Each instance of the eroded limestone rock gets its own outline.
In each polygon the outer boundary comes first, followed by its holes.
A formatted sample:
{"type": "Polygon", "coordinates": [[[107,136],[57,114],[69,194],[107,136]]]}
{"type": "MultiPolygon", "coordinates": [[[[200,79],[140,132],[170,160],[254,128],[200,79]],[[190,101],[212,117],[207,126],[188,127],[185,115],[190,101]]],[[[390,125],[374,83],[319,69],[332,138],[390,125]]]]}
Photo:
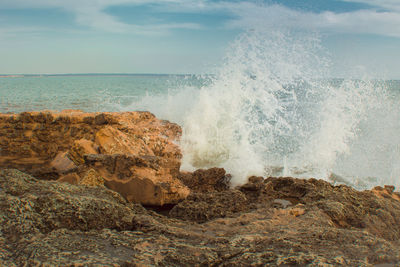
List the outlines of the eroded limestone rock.
{"type": "Polygon", "coordinates": [[[399,201],[388,197],[380,197],[369,191],[359,192],[329,185],[322,181],[287,178],[272,178],[261,181],[253,178],[251,182],[259,182],[265,186],[247,186],[246,188],[261,188],[258,195],[255,191],[231,189],[219,192],[197,193],[180,204],[178,219],[167,217],[145,209],[139,204],[129,203],[117,193],[102,186],[78,186],[50,181],[37,180],[28,175],[15,170],[0,170],[0,266],[200,266],[372,266],[397,266],[400,262],[400,239],[399,226],[396,222],[400,211],[399,201]],[[341,212],[353,209],[358,211],[359,219],[368,221],[363,228],[356,225],[342,226],[333,222],[332,217],[341,218],[345,221],[354,215],[341,212]],[[273,207],[273,199],[298,198],[298,204],[284,207],[273,207]],[[382,215],[388,223],[382,228],[382,215]],[[334,204],[339,201],[343,206],[334,204]]]}
{"type": "Polygon", "coordinates": [[[24,171],[42,179],[57,180],[74,184],[104,185],[120,193],[130,201],[151,205],[160,205],[177,203],[189,194],[189,189],[178,179],[181,155],[180,149],[175,142],[180,136],[181,130],[178,125],[165,121],[158,120],[155,116],[148,112],[98,113],[86,113],[79,111],[71,110],[58,113],[46,112],[26,112],[18,114],[0,114],[0,167],[15,168],[24,171]]]}

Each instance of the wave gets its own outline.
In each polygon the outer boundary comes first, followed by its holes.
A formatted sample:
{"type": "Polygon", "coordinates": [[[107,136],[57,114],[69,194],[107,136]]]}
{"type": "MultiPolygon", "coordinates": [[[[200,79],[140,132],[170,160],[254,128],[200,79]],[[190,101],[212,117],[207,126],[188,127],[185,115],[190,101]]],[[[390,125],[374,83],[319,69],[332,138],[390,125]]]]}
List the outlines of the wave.
{"type": "Polygon", "coordinates": [[[400,186],[400,119],[399,96],[387,82],[365,79],[333,79],[329,71],[330,64],[329,55],[322,45],[318,35],[270,29],[266,30],[250,30],[240,35],[229,47],[222,65],[213,76],[207,76],[203,86],[197,87],[183,85],[170,91],[165,95],[150,95],[142,99],[139,106],[150,110],[159,116],[179,123],[184,128],[181,143],[183,151],[182,170],[213,167],[222,167],[232,174],[234,184],[245,183],[249,175],[266,176],[287,176],[320,178],[336,183],[347,183],[361,190],[375,185],[390,184],[400,186]]]}

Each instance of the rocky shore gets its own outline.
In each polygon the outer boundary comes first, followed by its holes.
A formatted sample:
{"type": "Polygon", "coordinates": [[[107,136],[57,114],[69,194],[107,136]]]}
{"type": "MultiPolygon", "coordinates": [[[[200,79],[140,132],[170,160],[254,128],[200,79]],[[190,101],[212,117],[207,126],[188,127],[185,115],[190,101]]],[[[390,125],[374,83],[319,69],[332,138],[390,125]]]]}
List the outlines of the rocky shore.
{"type": "Polygon", "coordinates": [[[178,125],[157,119],[149,112],[103,113],[85,113],[78,111],[57,112],[27,112],[19,114],[0,114],[0,266],[178,266],[306,266],[398,266],[400,262],[400,196],[391,185],[361,192],[344,185],[334,186],[322,180],[312,179],[250,177],[247,183],[233,189],[230,185],[230,175],[220,168],[180,173],[181,153],[177,144],[182,130],[178,125]]]}
{"type": "Polygon", "coordinates": [[[47,180],[56,180],[73,184],[103,185],[118,192],[129,201],[150,205],[176,204],[188,196],[190,190],[178,180],[181,155],[179,147],[175,144],[181,133],[181,129],[178,125],[165,121],[158,120],[154,115],[148,112],[102,113],[85,113],[78,111],[68,110],[59,113],[43,112],[27,112],[15,115],[4,114],[0,116],[0,167],[15,168],[26,172],[37,178],[47,180]]]}

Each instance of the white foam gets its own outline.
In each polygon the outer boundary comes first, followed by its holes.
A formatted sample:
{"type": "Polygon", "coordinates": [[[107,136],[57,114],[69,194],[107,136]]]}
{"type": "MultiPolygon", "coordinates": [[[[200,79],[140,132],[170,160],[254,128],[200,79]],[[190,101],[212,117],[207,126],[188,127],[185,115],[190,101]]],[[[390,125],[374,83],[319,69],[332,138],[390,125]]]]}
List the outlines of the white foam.
{"type": "Polygon", "coordinates": [[[244,183],[249,175],[288,175],[300,177],[315,177],[329,180],[333,173],[342,176],[348,183],[360,188],[364,188],[383,183],[399,185],[399,130],[398,109],[385,95],[385,86],[365,80],[328,81],[329,74],[327,64],[328,60],[320,46],[319,39],[312,35],[292,35],[288,33],[265,31],[251,31],[240,36],[230,48],[225,62],[210,86],[202,89],[196,97],[196,103],[186,114],[183,121],[184,132],[181,144],[184,152],[183,169],[207,168],[216,166],[223,167],[233,174],[235,184],[244,183]],[[366,177],[382,177],[376,180],[366,177]]]}
{"type": "Polygon", "coordinates": [[[147,95],[131,108],[150,110],[160,117],[179,123],[184,128],[181,143],[183,154],[182,170],[215,167],[222,167],[232,174],[234,184],[245,183],[249,175],[287,175],[299,177],[314,177],[351,185],[360,189],[385,184],[400,186],[400,121],[399,92],[390,97],[385,83],[372,82],[367,78],[360,80],[332,80],[329,71],[329,59],[315,34],[294,34],[289,31],[251,30],[240,35],[227,51],[226,59],[208,84],[200,88],[182,86],[164,95],[147,95]]]}

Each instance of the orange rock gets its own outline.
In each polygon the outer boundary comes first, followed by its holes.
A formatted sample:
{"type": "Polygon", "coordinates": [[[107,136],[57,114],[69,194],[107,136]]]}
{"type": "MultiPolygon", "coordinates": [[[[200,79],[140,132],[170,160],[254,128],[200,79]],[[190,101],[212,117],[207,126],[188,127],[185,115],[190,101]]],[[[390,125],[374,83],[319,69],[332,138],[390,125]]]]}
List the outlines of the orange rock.
{"type": "Polygon", "coordinates": [[[87,113],[76,110],[65,110],[61,112],[25,112],[18,114],[0,114],[0,167],[15,168],[29,173],[40,179],[50,179],[90,185],[99,185],[104,184],[125,196],[128,200],[150,205],[160,205],[179,202],[189,194],[189,189],[178,180],[180,164],[182,154],[176,143],[182,132],[178,125],[165,121],[158,120],[154,115],[148,112],[96,113],[87,113]]]}
{"type": "Polygon", "coordinates": [[[104,184],[104,178],[100,176],[100,175],[96,170],[92,169],[89,169],[91,170],[87,171],[83,178],[77,183],[83,185],[96,186],[103,186],[104,184]]]}
{"type": "Polygon", "coordinates": [[[55,168],[59,173],[65,173],[73,170],[77,168],[73,161],[71,161],[68,157],[68,152],[59,152],[56,157],[51,161],[50,166],[55,168]]]}
{"type": "Polygon", "coordinates": [[[122,132],[110,126],[106,126],[106,127],[97,132],[95,136],[96,143],[99,147],[102,154],[132,154],[137,155],[141,154],[148,155],[154,155],[154,154],[141,139],[136,138],[136,136],[133,136],[133,140],[126,135],[122,132]]]}
{"type": "Polygon", "coordinates": [[[93,143],[92,141],[86,139],[82,139],[74,142],[74,143],[68,154],[70,159],[76,163],[77,164],[83,164],[84,162],[84,155],[89,154],[94,154],[98,153],[98,146],[93,143]]]}
{"type": "Polygon", "coordinates": [[[374,187],[371,191],[373,193],[377,196],[381,198],[392,198],[398,201],[400,201],[400,195],[398,192],[394,192],[395,188],[394,186],[389,185],[385,185],[384,188],[383,188],[379,186],[374,187]]]}
{"type": "Polygon", "coordinates": [[[106,181],[105,184],[108,188],[118,192],[125,197],[128,201],[140,203],[146,205],[162,206],[166,204],[175,204],[186,198],[191,193],[189,189],[177,180],[167,179],[163,182],[150,179],[156,176],[149,175],[150,178],[141,178],[143,177],[132,178],[127,181],[119,180],[115,179],[106,181]]]}
{"type": "Polygon", "coordinates": [[[290,209],[289,208],[289,213],[294,216],[297,217],[301,215],[305,214],[305,212],[304,205],[300,204],[298,204],[298,205],[290,209]]]}
{"type": "Polygon", "coordinates": [[[86,155],[85,160],[87,165],[94,167],[105,180],[105,185],[111,189],[118,192],[125,197],[128,201],[137,202],[146,205],[154,205],[161,206],[165,204],[174,204],[185,198],[189,195],[190,191],[181,181],[175,178],[173,174],[177,174],[179,169],[179,163],[175,161],[175,165],[167,160],[156,156],[145,156],[123,155],[117,154],[111,155],[100,154],[96,155],[86,155]]]}
{"type": "Polygon", "coordinates": [[[60,182],[64,182],[75,185],[79,183],[80,177],[75,173],[70,173],[72,174],[67,174],[60,177],[57,181],[60,182]]]}

